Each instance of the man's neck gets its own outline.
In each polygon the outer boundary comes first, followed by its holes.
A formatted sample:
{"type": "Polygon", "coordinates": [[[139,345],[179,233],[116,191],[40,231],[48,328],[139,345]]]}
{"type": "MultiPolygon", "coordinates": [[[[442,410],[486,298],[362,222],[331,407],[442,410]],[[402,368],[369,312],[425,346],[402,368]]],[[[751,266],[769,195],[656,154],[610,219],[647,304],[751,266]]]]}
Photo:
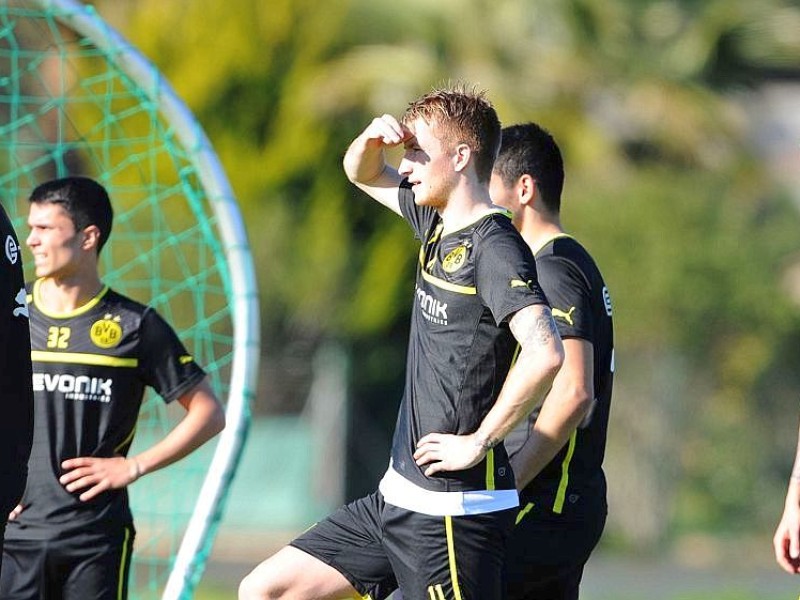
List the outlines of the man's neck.
{"type": "Polygon", "coordinates": [[[454,190],[446,205],[439,211],[443,224],[443,233],[445,234],[460,230],[474,223],[484,216],[499,209],[492,204],[488,188],[481,185],[474,185],[454,190]]]}
{"type": "Polygon", "coordinates": [[[565,232],[557,218],[553,220],[547,220],[540,218],[535,218],[522,223],[520,230],[521,235],[532,251],[535,254],[548,243],[557,237],[565,235],[565,232]]]}
{"type": "Polygon", "coordinates": [[[38,281],[36,301],[48,311],[57,314],[73,312],[83,306],[95,297],[103,288],[103,284],[98,275],[79,278],[58,278],[44,277],[38,281]]]}

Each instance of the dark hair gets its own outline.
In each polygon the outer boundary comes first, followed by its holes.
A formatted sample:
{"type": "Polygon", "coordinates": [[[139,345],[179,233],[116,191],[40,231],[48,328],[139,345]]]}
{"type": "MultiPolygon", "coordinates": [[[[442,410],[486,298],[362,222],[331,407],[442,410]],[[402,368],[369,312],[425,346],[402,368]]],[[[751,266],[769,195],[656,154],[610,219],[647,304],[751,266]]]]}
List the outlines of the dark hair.
{"type": "Polygon", "coordinates": [[[98,252],[102,249],[111,233],[113,217],[113,211],[107,191],[103,186],[90,178],[73,176],[49,181],[37,186],[30,195],[28,202],[38,204],[60,204],[72,221],[78,232],[91,225],[97,226],[100,232],[98,252]]]}
{"type": "Polygon", "coordinates": [[[453,147],[461,143],[467,144],[473,152],[476,174],[480,182],[488,183],[500,143],[500,121],[493,106],[485,96],[485,92],[467,88],[464,84],[458,84],[452,87],[434,90],[411,103],[402,118],[403,123],[407,125],[419,117],[429,125],[437,127],[443,142],[453,147]]]}
{"type": "Polygon", "coordinates": [[[535,123],[528,123],[507,127],[502,130],[502,142],[499,154],[494,166],[494,170],[508,187],[512,185],[523,175],[528,174],[534,178],[542,200],[548,211],[555,214],[560,212],[561,197],[564,181],[564,171],[562,155],[556,142],[550,133],[535,123]]]}

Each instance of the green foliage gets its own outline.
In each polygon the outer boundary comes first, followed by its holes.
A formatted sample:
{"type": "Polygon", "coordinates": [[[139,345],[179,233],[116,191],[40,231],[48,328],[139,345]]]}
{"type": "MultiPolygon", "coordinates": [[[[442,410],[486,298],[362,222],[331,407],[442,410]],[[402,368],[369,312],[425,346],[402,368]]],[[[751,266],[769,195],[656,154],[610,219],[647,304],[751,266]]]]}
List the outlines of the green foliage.
{"type": "MultiPolygon", "coordinates": [[[[504,123],[535,119],[550,129],[562,145],[567,165],[563,221],[595,253],[614,297],[618,348],[631,362],[619,370],[617,400],[664,412],[670,456],[674,478],[665,484],[678,498],[666,521],[723,527],[735,517],[771,521],[777,515],[752,514],[761,489],[779,490],[788,467],[770,444],[770,429],[796,407],[787,350],[800,336],[800,321],[780,282],[797,249],[798,211],[749,150],[749,131],[739,92],[757,88],[768,74],[791,74],[800,60],[800,8],[785,0],[639,1],[630,0],[460,1],[409,0],[402,7],[386,1],[232,0],[133,1],[105,0],[97,5],[113,13],[126,35],[159,66],[204,125],[222,159],[244,211],[257,262],[268,360],[280,361],[288,345],[305,338],[311,348],[324,337],[339,337],[362,349],[368,339],[377,345],[407,319],[415,244],[405,224],[367,200],[346,181],[339,162],[348,143],[378,113],[400,114],[409,100],[443,81],[465,79],[487,89],[504,123]],[[642,398],[625,396],[637,377],[647,385],[677,387],[689,394],[668,408],[654,403],[676,396],[654,388],[642,398]],[[669,356],[681,356],[686,367],[665,385],[647,371],[669,356]]],[[[403,376],[400,359],[384,368],[403,376]]],[[[650,470],[658,476],[662,466],[655,457],[650,470]]],[[[633,424],[615,423],[617,435],[633,424]]],[[[641,445],[656,437],[643,433],[641,445]]]]}

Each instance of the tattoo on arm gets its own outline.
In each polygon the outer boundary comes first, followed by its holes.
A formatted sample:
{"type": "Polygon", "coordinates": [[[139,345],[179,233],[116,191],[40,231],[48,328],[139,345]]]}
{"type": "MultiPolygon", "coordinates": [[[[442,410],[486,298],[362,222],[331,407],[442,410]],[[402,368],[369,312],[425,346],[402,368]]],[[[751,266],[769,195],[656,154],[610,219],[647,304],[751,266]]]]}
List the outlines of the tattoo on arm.
{"type": "Polygon", "coordinates": [[[509,325],[515,337],[523,348],[532,344],[539,346],[548,346],[558,334],[552,315],[548,310],[543,311],[537,304],[523,308],[514,315],[510,321],[509,325]]]}
{"type": "Polygon", "coordinates": [[[475,441],[475,445],[480,447],[487,452],[498,444],[500,440],[487,436],[481,436],[479,433],[475,441]]]}

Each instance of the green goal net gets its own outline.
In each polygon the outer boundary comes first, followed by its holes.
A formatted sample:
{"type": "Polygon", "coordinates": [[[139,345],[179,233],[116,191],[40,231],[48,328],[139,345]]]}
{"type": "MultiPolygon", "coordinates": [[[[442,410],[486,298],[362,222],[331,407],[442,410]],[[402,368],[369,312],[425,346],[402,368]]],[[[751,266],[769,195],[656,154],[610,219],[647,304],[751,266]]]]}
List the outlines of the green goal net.
{"type": "MultiPolygon", "coordinates": [[[[216,393],[226,402],[227,428],[217,439],[178,463],[142,479],[130,488],[137,534],[131,583],[131,598],[189,598],[206,561],[247,429],[249,400],[254,392],[258,347],[258,313],[252,262],[241,218],[225,175],[203,132],[154,67],[87,6],[73,0],[0,0],[0,199],[11,216],[22,240],[26,234],[27,195],[38,183],[57,177],[80,174],[96,178],[108,188],[115,210],[114,232],[101,257],[104,280],[117,290],[155,308],[170,322],[210,377],[216,393]]],[[[183,414],[151,393],[143,405],[133,450],[149,445],[169,431],[183,414]]]]}

